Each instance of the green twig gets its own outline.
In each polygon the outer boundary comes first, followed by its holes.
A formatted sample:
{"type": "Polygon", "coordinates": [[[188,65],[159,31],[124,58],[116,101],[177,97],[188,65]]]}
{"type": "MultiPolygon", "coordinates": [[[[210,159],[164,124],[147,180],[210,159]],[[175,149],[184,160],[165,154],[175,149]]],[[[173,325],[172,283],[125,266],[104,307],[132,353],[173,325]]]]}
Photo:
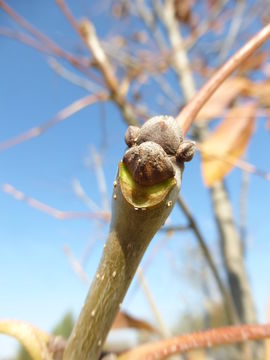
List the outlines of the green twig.
{"type": "Polygon", "coordinates": [[[135,183],[123,163],[120,163],[118,176],[114,184],[114,190],[111,227],[100,264],[77,323],[69,341],[64,356],[64,360],[78,359],[83,360],[94,360],[98,359],[101,349],[115,317],[119,310],[122,301],[144,253],[150,241],[166,220],[176,201],[180,187],[183,167],[175,166],[175,176],[159,184],[147,187],[135,183]]]}

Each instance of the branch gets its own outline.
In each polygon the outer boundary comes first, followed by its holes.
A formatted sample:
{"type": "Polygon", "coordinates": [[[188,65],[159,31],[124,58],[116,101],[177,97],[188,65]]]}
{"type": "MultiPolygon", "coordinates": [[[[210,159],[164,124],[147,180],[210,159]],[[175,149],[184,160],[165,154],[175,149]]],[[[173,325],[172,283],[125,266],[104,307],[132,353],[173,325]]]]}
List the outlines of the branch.
{"type": "Polygon", "coordinates": [[[141,287],[145,295],[149,305],[155,318],[158,325],[158,327],[159,331],[163,338],[167,338],[171,336],[170,331],[167,326],[157,306],[153,296],[147,282],[143,271],[141,267],[139,265],[137,272],[137,276],[141,287]]]}
{"type": "Polygon", "coordinates": [[[191,100],[179,114],[176,118],[183,130],[184,134],[186,134],[190,127],[192,123],[203,106],[206,103],[216,90],[238,67],[240,65],[262,45],[265,41],[269,39],[270,35],[270,24],[268,24],[248,42],[234,55],[228,60],[191,100]]]}
{"type": "Polygon", "coordinates": [[[82,281],[85,285],[89,286],[91,282],[90,283],[90,278],[89,278],[87,273],[84,270],[81,263],[75,258],[70,249],[69,246],[65,245],[64,248],[64,252],[68,259],[74,272],[82,281]]]}
{"type": "Polygon", "coordinates": [[[95,28],[93,24],[88,20],[83,20],[80,25],[80,31],[85,43],[90,51],[93,57],[97,67],[99,68],[102,73],[109,91],[110,91],[112,100],[116,103],[121,110],[124,118],[129,125],[138,125],[139,123],[135,116],[134,111],[125,99],[120,90],[120,86],[117,79],[114,74],[112,67],[106,55],[96,34],[95,28]]]}
{"type": "Polygon", "coordinates": [[[79,65],[85,67],[89,67],[89,61],[78,58],[59,47],[56,43],[37,29],[35,27],[22,17],[14,10],[2,0],[0,0],[0,8],[8,14],[14,21],[31,34],[44,46],[52,52],[63,58],[74,65],[79,65]]]}
{"type": "MultiPolygon", "coordinates": [[[[64,360],[86,359],[97,360],[101,352],[102,347],[111,326],[144,253],[150,241],[168,217],[176,201],[181,185],[181,180],[183,168],[183,162],[172,162],[174,176],[172,177],[169,172],[170,164],[166,165],[167,153],[165,140],[162,147],[155,142],[147,141],[138,146],[134,146],[129,142],[136,127],[129,127],[126,138],[129,147],[120,163],[114,187],[111,224],[109,234],[97,272],[78,320],[69,339],[64,356],[64,360]],[[145,163],[148,169],[147,177],[145,172],[136,171],[140,166],[144,166],[145,163]],[[131,155],[139,149],[140,154],[133,159],[131,155]],[[162,177],[167,176],[161,179],[157,172],[163,167],[162,177]],[[129,170],[131,166],[135,172],[132,176],[129,170]]],[[[174,119],[160,116],[151,119],[140,129],[142,136],[157,134],[156,128],[164,129],[165,123],[169,124],[170,134],[167,139],[168,144],[172,144],[174,136],[179,140],[179,135],[177,131],[177,124],[174,119]]],[[[162,137],[165,131],[161,131],[162,137]]]]}
{"type": "Polygon", "coordinates": [[[89,50],[94,60],[95,65],[98,67],[103,76],[108,89],[110,91],[111,99],[117,104],[120,109],[122,113],[124,118],[129,125],[138,125],[139,122],[135,115],[135,111],[127,101],[121,92],[121,87],[115,75],[111,64],[108,59],[96,33],[93,23],[86,19],[82,21],[78,24],[64,0],[57,0],[58,5],[72,26],[82,39],[84,43],[89,50]]]}
{"type": "Polygon", "coordinates": [[[219,274],[210,250],[208,248],[207,244],[202,235],[191,212],[182,198],[182,197],[178,196],[177,202],[180,207],[189,221],[189,225],[197,239],[199,243],[202,252],[211,270],[219,290],[223,299],[224,305],[229,322],[233,324],[239,323],[239,320],[233,304],[231,297],[223,284],[223,282],[219,274]]]}
{"type": "Polygon", "coordinates": [[[86,219],[91,220],[96,218],[107,222],[110,217],[110,213],[101,211],[97,212],[80,212],[62,211],[52,207],[40,201],[33,198],[29,197],[22,192],[16,189],[11,185],[6,183],[2,185],[2,190],[6,193],[14,197],[16,200],[25,202],[30,206],[55,218],[59,220],[82,219],[86,219]]]}
{"type": "Polygon", "coordinates": [[[48,59],[48,63],[51,68],[59,75],[71,83],[86,90],[86,91],[95,93],[101,91],[103,87],[83,77],[79,76],[73,72],[64,67],[61,63],[56,60],[56,59],[52,57],[48,59]]]}
{"type": "Polygon", "coordinates": [[[33,48],[38,51],[46,54],[50,54],[51,53],[48,49],[31,37],[24,33],[19,31],[15,31],[8,28],[2,27],[0,29],[0,35],[5,36],[9,38],[17,40],[33,48]]]}
{"type": "Polygon", "coordinates": [[[143,360],[152,359],[161,360],[167,358],[172,355],[182,353],[189,352],[187,351],[203,348],[210,348],[221,345],[233,344],[239,342],[244,342],[248,340],[261,340],[270,337],[270,324],[264,325],[246,325],[227,327],[209,330],[176,337],[166,340],[140,346],[120,356],[117,360],[143,360]]]}
{"type": "Polygon", "coordinates": [[[89,106],[98,101],[103,101],[109,98],[106,92],[101,92],[97,94],[92,94],[85,97],[74,102],[59,112],[50,120],[44,123],[40,126],[32,128],[24,133],[21,134],[13,138],[0,143],[0,152],[8,149],[19,144],[41,135],[47,131],[48,129],[65,120],[75,113],[83,109],[88,106],[89,106]]]}

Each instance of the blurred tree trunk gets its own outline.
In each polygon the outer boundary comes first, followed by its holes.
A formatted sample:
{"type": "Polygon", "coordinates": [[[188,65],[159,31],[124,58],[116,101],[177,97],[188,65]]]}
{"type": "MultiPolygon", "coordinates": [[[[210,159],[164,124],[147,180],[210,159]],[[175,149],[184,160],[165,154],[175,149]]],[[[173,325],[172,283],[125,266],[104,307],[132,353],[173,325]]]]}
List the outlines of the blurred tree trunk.
{"type": "MultiPolygon", "coordinates": [[[[229,287],[237,313],[240,321],[244,323],[252,323],[256,322],[256,316],[255,309],[248,278],[244,262],[242,248],[242,243],[237,231],[229,198],[223,182],[218,182],[210,188],[210,194],[221,243],[222,255],[228,280],[229,287]]],[[[160,15],[167,29],[169,39],[174,52],[173,65],[179,79],[179,83],[186,101],[189,101],[196,94],[196,88],[187,53],[182,39],[180,26],[175,16],[174,7],[174,2],[171,0],[166,0],[164,7],[164,11],[160,15]]],[[[195,127],[196,140],[203,141],[206,136],[208,131],[206,122],[202,122],[195,127]]]]}

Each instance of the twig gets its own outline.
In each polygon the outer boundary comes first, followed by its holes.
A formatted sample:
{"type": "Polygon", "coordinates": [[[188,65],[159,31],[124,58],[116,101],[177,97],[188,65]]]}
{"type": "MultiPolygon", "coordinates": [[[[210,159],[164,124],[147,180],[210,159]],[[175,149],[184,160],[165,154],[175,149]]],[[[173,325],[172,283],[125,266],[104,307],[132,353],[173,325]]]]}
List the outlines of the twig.
{"type": "Polygon", "coordinates": [[[57,3],[72,26],[80,36],[86,46],[89,50],[94,60],[95,64],[103,75],[107,87],[110,92],[111,98],[118,106],[122,113],[124,118],[129,125],[138,125],[139,123],[138,119],[136,118],[134,110],[121,93],[120,88],[121,88],[115,75],[112,66],[107,57],[97,35],[93,23],[86,19],[82,21],[79,25],[64,0],[58,0],[57,3]]]}
{"type": "Polygon", "coordinates": [[[166,48],[166,43],[164,39],[164,37],[162,33],[157,26],[155,17],[149,9],[146,4],[144,0],[136,0],[136,6],[134,5],[138,15],[149,29],[160,49],[165,50],[166,48]]]}
{"type": "Polygon", "coordinates": [[[158,10],[159,17],[163,22],[167,30],[169,39],[172,47],[173,53],[173,65],[179,79],[180,86],[182,90],[185,100],[189,100],[194,96],[195,92],[195,85],[193,80],[192,73],[190,70],[190,66],[186,51],[184,46],[184,42],[180,32],[179,25],[174,16],[174,4],[172,0],[167,0],[163,8],[158,10]]]}
{"type": "MultiPolygon", "coordinates": [[[[152,249],[150,254],[145,262],[143,266],[143,270],[144,274],[145,274],[155,258],[162,248],[166,245],[168,241],[171,237],[172,235],[171,231],[169,231],[163,236],[162,236],[152,249]]],[[[136,282],[130,291],[130,298],[132,299],[134,295],[138,289],[138,285],[136,282]]],[[[158,231],[162,231],[163,227],[162,228],[158,231]]]]}
{"type": "Polygon", "coordinates": [[[59,220],[82,219],[86,219],[90,220],[97,219],[105,221],[108,221],[110,214],[102,211],[98,212],[80,212],[62,211],[52,207],[40,201],[26,195],[22,192],[18,190],[11,185],[7,183],[2,185],[2,190],[6,193],[14,197],[16,200],[26,202],[30,206],[51,216],[59,220]]]}
{"type": "Polygon", "coordinates": [[[103,211],[108,212],[109,210],[109,202],[107,189],[105,177],[104,172],[102,166],[102,162],[100,157],[94,147],[91,147],[91,153],[93,160],[94,165],[98,183],[98,185],[102,201],[102,207],[103,211]]]}
{"type": "Polygon", "coordinates": [[[159,360],[164,359],[171,355],[175,354],[189,352],[187,351],[203,348],[209,348],[221,345],[233,344],[239,342],[244,342],[248,340],[261,340],[270,337],[270,324],[264,325],[246,325],[227,327],[199,332],[172,338],[167,340],[160,341],[155,343],[143,345],[120,356],[118,360],[145,360],[153,358],[159,360]]]}
{"type": "Polygon", "coordinates": [[[90,279],[83,269],[82,265],[81,264],[73,255],[69,247],[70,246],[65,245],[63,250],[67,257],[71,265],[71,266],[75,273],[82,281],[84,283],[88,286],[91,284],[90,279]]]}
{"type": "Polygon", "coordinates": [[[219,57],[219,64],[224,62],[223,61],[225,60],[228,53],[236,41],[237,35],[240,29],[242,21],[242,17],[245,9],[245,0],[241,0],[236,3],[236,5],[234,10],[234,14],[232,17],[231,25],[226,38],[222,45],[221,50],[219,57]]]}
{"type": "Polygon", "coordinates": [[[120,163],[117,178],[114,184],[114,190],[112,214],[112,220],[109,234],[97,272],[78,320],[69,339],[64,355],[64,360],[87,359],[98,359],[108,332],[117,313],[142,257],[150,241],[169,215],[179,192],[182,168],[175,167],[176,176],[163,183],[159,191],[155,189],[155,196],[149,197],[149,187],[139,185],[134,181],[123,163],[120,163]]]}
{"type": "Polygon", "coordinates": [[[198,241],[203,254],[212,272],[214,278],[221,294],[224,302],[224,306],[226,310],[226,313],[230,323],[240,323],[234,307],[233,302],[221,279],[216,266],[210,250],[208,248],[207,244],[202,235],[200,231],[192,214],[184,201],[182,197],[178,196],[177,202],[180,207],[189,221],[189,225],[192,230],[198,241]]]}
{"type": "Polygon", "coordinates": [[[158,231],[163,232],[168,232],[166,233],[173,232],[179,232],[186,231],[190,230],[190,226],[188,226],[190,225],[186,226],[182,225],[184,226],[178,225],[180,226],[175,226],[171,225],[173,226],[165,226],[163,227],[158,231]]]}
{"type": "Polygon", "coordinates": [[[102,73],[105,80],[107,86],[110,91],[112,100],[119,106],[126,121],[130,125],[138,125],[139,122],[135,116],[134,111],[124,98],[120,91],[120,86],[109,61],[104,51],[98,38],[93,24],[88,20],[83,20],[80,25],[80,30],[85,43],[89,49],[94,59],[96,64],[102,73]]]}
{"type": "Polygon", "coordinates": [[[85,192],[82,186],[79,181],[80,180],[74,179],[72,183],[72,186],[75,193],[83,202],[87,207],[93,211],[100,211],[100,209],[96,204],[85,192]]]}
{"type": "Polygon", "coordinates": [[[0,0],[0,7],[4,11],[17,23],[31,34],[37,39],[48,49],[49,49],[54,53],[63,58],[74,65],[80,65],[85,67],[89,67],[89,62],[87,59],[86,61],[76,57],[73,55],[67,52],[61,48],[52,40],[37,29],[35,27],[22,17],[4,1],[0,0]]]}
{"type": "Polygon", "coordinates": [[[1,27],[0,30],[0,35],[5,36],[9,38],[17,40],[31,47],[40,52],[47,54],[51,54],[51,51],[47,48],[41,45],[41,44],[31,37],[24,33],[19,31],[15,31],[11,29],[3,27],[1,27]]]}
{"type": "Polygon", "coordinates": [[[98,92],[102,90],[101,86],[83,77],[79,76],[67,69],[54,58],[52,58],[52,57],[48,59],[48,63],[51,68],[59,75],[73,84],[82,88],[88,91],[89,92],[94,92],[94,93],[98,92]]]}
{"type": "Polygon", "coordinates": [[[243,171],[242,173],[242,177],[240,193],[239,206],[239,228],[240,236],[242,243],[242,247],[243,255],[247,254],[246,253],[247,243],[247,212],[248,194],[250,178],[250,176],[247,172],[243,171]]]}
{"type": "Polygon", "coordinates": [[[101,92],[97,94],[92,94],[85,97],[81,99],[77,100],[62,110],[58,113],[50,120],[37,127],[32,128],[29,130],[13,138],[0,143],[0,152],[19,144],[41,135],[48,130],[48,129],[65,120],[75,113],[79,111],[88,106],[89,106],[98,101],[103,101],[109,98],[106,92],[101,92]]]}
{"type": "Polygon", "coordinates": [[[177,120],[182,128],[184,133],[186,134],[197,115],[200,110],[203,106],[209,99],[215,91],[225,80],[230,75],[235,71],[240,64],[241,64],[261,46],[265,41],[269,39],[270,35],[270,23],[258,33],[227,61],[193,98],[177,116],[177,120]]]}
{"type": "Polygon", "coordinates": [[[213,22],[218,20],[219,15],[223,12],[224,8],[228,1],[227,0],[223,0],[221,1],[217,1],[213,2],[212,11],[208,20],[203,20],[199,23],[198,27],[194,29],[190,36],[185,42],[185,47],[187,51],[190,50],[197,44],[201,37],[207,33],[213,25],[213,22]]]}
{"type": "Polygon", "coordinates": [[[81,35],[80,28],[75,18],[69,8],[66,4],[65,0],[56,0],[56,2],[60,9],[63,13],[66,18],[73,28],[77,33],[80,37],[81,35]]]}
{"type": "Polygon", "coordinates": [[[145,295],[156,320],[161,334],[162,334],[163,338],[167,338],[171,336],[170,332],[167,326],[162,317],[158,308],[152,295],[149,287],[146,281],[142,268],[139,265],[137,272],[138,279],[142,289],[145,295]]]}

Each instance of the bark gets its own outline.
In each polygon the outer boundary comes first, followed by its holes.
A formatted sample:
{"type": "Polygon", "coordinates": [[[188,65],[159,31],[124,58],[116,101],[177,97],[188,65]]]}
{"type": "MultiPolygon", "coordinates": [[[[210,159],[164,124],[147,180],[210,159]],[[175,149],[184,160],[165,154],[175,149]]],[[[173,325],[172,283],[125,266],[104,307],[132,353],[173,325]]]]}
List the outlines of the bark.
{"type": "MultiPolygon", "coordinates": [[[[170,156],[174,169],[174,176],[154,185],[149,181],[150,186],[141,185],[134,181],[126,166],[122,161],[119,165],[119,171],[114,187],[111,227],[104,249],[101,261],[78,320],[69,339],[64,355],[64,360],[97,360],[100,355],[104,341],[119,310],[123,299],[145,251],[149,243],[155,234],[165,222],[175,203],[180,189],[184,164],[174,161],[170,156]]],[[[138,163],[144,163],[142,152],[137,159],[138,163]]],[[[151,163],[153,168],[161,166],[155,161],[151,163]]],[[[158,152],[154,157],[162,160],[158,152]]],[[[155,171],[151,171],[154,176],[155,171]]]]}

